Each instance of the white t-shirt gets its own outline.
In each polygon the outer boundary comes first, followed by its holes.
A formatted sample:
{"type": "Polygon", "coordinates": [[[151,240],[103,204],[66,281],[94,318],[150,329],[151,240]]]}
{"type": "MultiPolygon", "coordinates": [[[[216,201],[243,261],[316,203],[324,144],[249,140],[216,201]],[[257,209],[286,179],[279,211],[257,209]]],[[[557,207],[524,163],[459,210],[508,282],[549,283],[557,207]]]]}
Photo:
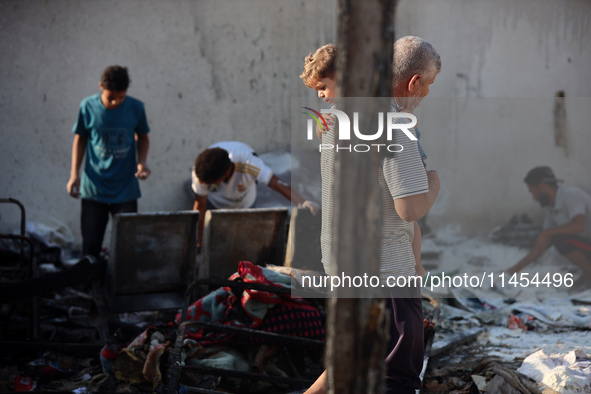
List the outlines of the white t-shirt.
{"type": "Polygon", "coordinates": [[[200,196],[207,196],[208,200],[217,208],[224,209],[250,208],[255,202],[256,198],[256,180],[268,186],[273,176],[272,170],[255,154],[253,149],[247,145],[243,143],[235,141],[226,141],[216,143],[208,148],[220,148],[227,151],[230,159],[235,166],[234,172],[228,181],[215,185],[201,183],[195,174],[194,168],[192,172],[192,188],[195,193],[200,196]]]}
{"type": "Polygon", "coordinates": [[[585,215],[585,231],[580,235],[591,238],[591,196],[584,191],[576,187],[571,187],[559,186],[557,190],[554,207],[547,207],[543,227],[545,229],[561,226],[570,222],[576,216],[581,214],[585,215]]]}

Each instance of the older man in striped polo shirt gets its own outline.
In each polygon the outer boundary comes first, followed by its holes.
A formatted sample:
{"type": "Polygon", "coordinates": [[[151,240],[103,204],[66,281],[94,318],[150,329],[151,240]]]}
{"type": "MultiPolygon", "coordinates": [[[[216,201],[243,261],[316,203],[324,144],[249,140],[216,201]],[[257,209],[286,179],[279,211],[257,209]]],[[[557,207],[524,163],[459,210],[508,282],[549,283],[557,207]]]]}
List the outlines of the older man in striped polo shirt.
{"type": "MultiPolygon", "coordinates": [[[[412,141],[398,129],[394,137],[396,142],[404,146],[403,152],[388,155],[383,159],[379,172],[383,209],[381,264],[381,276],[409,276],[416,275],[415,267],[420,258],[420,231],[417,220],[423,217],[432,206],[439,192],[440,184],[437,172],[425,170],[416,141],[412,141]]],[[[392,310],[390,352],[386,359],[387,372],[386,377],[387,393],[412,393],[422,386],[419,375],[422,368],[424,351],[422,306],[420,296],[420,289],[416,289],[415,297],[407,298],[392,298],[392,310]]],[[[397,40],[394,46],[393,77],[393,108],[401,112],[412,113],[424,97],[428,95],[430,86],[441,69],[441,61],[439,55],[429,43],[418,37],[409,36],[397,40]]]]}
{"type": "MultiPolygon", "coordinates": [[[[417,141],[410,140],[402,130],[395,130],[395,142],[404,148],[397,153],[389,153],[382,161],[378,172],[382,201],[381,278],[385,279],[389,277],[414,276],[420,267],[420,232],[417,221],[427,213],[435,201],[440,187],[438,175],[435,171],[426,171],[420,156],[417,141]]],[[[424,352],[422,307],[419,289],[409,289],[405,298],[391,297],[391,335],[386,362],[386,392],[399,394],[412,393],[421,386],[420,374],[424,352]]],[[[440,57],[431,44],[418,37],[408,36],[397,40],[394,45],[392,101],[392,111],[411,113],[428,94],[430,86],[441,69],[440,57]]],[[[334,150],[321,150],[322,192],[322,262],[328,275],[336,275],[335,268],[331,261],[331,239],[334,196],[334,164],[336,154],[334,150]]],[[[307,85],[318,91],[319,97],[332,104],[329,94],[334,94],[334,60],[336,48],[328,44],[306,58],[305,70],[302,77],[307,85]]],[[[305,393],[310,394],[325,392],[326,372],[305,393]]],[[[323,143],[335,145],[335,131],[333,123],[322,137],[323,143]]]]}

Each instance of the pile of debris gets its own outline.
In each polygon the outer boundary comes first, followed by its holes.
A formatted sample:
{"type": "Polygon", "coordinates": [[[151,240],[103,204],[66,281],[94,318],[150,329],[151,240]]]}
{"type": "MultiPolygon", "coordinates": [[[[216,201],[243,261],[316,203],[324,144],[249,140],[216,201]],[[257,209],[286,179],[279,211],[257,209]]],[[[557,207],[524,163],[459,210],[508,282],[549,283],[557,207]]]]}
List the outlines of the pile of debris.
{"type": "MultiPolygon", "coordinates": [[[[35,300],[5,282],[2,287],[2,354],[0,358],[0,391],[19,390],[93,392],[97,391],[164,392],[171,383],[209,390],[249,393],[289,393],[306,387],[322,370],[322,348],[306,349],[302,346],[285,346],[267,340],[274,335],[285,335],[294,303],[280,301],[282,296],[262,290],[244,290],[250,277],[273,279],[262,285],[285,286],[292,281],[273,271],[253,274],[252,267],[242,267],[246,269],[234,284],[214,288],[186,309],[187,319],[174,312],[120,314],[106,329],[112,334],[107,341],[100,335],[105,329],[97,316],[92,286],[95,281],[64,287],[54,280],[46,281],[52,289],[33,289],[39,293],[35,300]],[[31,314],[36,311],[39,324],[33,336],[30,330],[31,314]],[[288,380],[295,377],[299,384],[288,380]]],[[[591,291],[572,295],[565,286],[526,293],[507,288],[452,288],[429,293],[428,282],[424,292],[440,301],[441,312],[432,345],[421,393],[572,393],[591,392],[591,291]]],[[[462,237],[452,228],[440,230],[423,240],[423,262],[431,276],[483,272],[500,272],[523,256],[523,249],[482,239],[462,237]]],[[[70,266],[63,261],[44,264],[45,279],[71,271],[87,272],[95,263],[82,261],[70,266]]],[[[572,267],[551,251],[537,263],[539,268],[563,274],[572,271],[572,267]]],[[[315,304],[315,312],[305,309],[318,323],[323,321],[323,308],[315,304]]],[[[426,316],[431,316],[434,305],[425,301],[423,307],[426,316]]],[[[20,250],[5,248],[3,255],[18,254],[20,250]]],[[[324,334],[322,329],[318,336],[302,339],[321,340],[324,334]]],[[[301,333],[314,331],[308,326],[301,333]]],[[[63,256],[54,252],[44,256],[63,256]]]]}
{"type": "MultiPolygon", "coordinates": [[[[429,365],[425,375],[422,393],[572,393],[591,393],[591,290],[575,293],[567,286],[544,288],[531,285],[532,289],[517,289],[497,282],[495,286],[437,289],[433,293],[441,302],[441,318],[437,327],[429,365]]],[[[488,239],[464,237],[457,228],[450,227],[441,229],[431,237],[423,240],[424,262],[432,276],[473,274],[494,273],[495,278],[527,253],[522,247],[501,245],[488,239]]],[[[535,263],[539,272],[551,272],[562,275],[576,273],[576,268],[552,249],[535,263]]]]}
{"type": "Polygon", "coordinates": [[[535,239],[542,229],[540,225],[535,225],[526,213],[519,216],[515,215],[505,224],[496,228],[491,232],[490,237],[491,241],[507,245],[514,246],[529,247],[533,246],[535,239]]]}

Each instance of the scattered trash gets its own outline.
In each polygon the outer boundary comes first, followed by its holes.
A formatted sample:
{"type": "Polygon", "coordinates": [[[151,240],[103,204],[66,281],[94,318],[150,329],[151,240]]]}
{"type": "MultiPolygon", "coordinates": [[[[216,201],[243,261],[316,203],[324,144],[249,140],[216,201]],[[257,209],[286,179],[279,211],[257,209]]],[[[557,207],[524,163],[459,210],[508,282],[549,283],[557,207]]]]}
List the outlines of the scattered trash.
{"type": "Polygon", "coordinates": [[[528,247],[533,246],[535,239],[541,230],[541,226],[534,224],[527,214],[523,214],[519,216],[515,215],[504,225],[494,228],[489,237],[491,241],[513,246],[528,247]]]}
{"type": "Polygon", "coordinates": [[[35,390],[37,386],[37,382],[30,378],[31,377],[26,377],[18,376],[18,375],[14,377],[14,391],[33,391],[35,390]]]}
{"type": "MultiPolygon", "coordinates": [[[[471,392],[498,393],[536,392],[536,385],[544,385],[562,393],[591,392],[590,382],[591,358],[591,290],[570,296],[562,287],[526,298],[516,292],[487,288],[476,289],[452,288],[441,299],[441,316],[436,328],[423,388],[424,393],[467,393],[471,392]],[[491,368],[477,369],[483,362],[491,368]],[[514,385],[523,384],[522,391],[514,385]]],[[[5,356],[0,357],[0,391],[61,390],[84,394],[98,391],[153,390],[153,386],[145,380],[144,376],[166,378],[166,360],[172,345],[163,345],[175,338],[159,330],[150,329],[156,319],[151,314],[136,313],[119,316],[121,323],[128,331],[118,331],[107,344],[100,342],[92,363],[53,352],[39,352],[15,367],[16,363],[5,356]],[[150,354],[154,359],[153,368],[146,369],[146,360],[150,354]],[[137,335],[144,330],[145,336],[137,335]]],[[[490,240],[458,236],[454,229],[446,229],[424,240],[424,257],[428,256],[432,278],[444,270],[446,274],[481,272],[497,272],[512,265],[524,254],[524,250],[509,243],[494,243],[490,240]]],[[[45,341],[96,342],[96,329],[90,325],[91,297],[78,287],[44,294],[40,304],[44,312],[41,329],[45,341]]],[[[201,347],[193,338],[185,338],[181,359],[185,364],[200,363],[206,366],[228,366],[238,371],[255,368],[258,372],[280,376],[287,371],[281,363],[294,358],[286,354],[276,353],[264,344],[248,344],[235,355],[224,343],[201,347]]],[[[536,267],[563,273],[573,267],[559,260],[558,254],[550,252],[536,263],[536,267]]],[[[244,322],[247,326],[264,317],[249,310],[236,309],[231,302],[220,316],[234,319],[250,317],[244,322]]],[[[204,373],[193,377],[192,387],[214,390],[223,383],[219,376],[204,373]]],[[[14,321],[7,335],[17,338],[24,326],[25,308],[17,308],[14,321]]],[[[517,218],[518,229],[528,222],[517,218]]],[[[276,271],[288,273],[285,267],[274,267],[276,271]]],[[[61,269],[49,263],[46,270],[61,269]]],[[[224,338],[208,337],[222,342],[224,338]]]]}
{"type": "MultiPolygon", "coordinates": [[[[547,288],[532,286],[526,290],[509,286],[502,287],[498,281],[492,287],[489,283],[484,286],[440,289],[438,294],[441,304],[441,318],[436,330],[429,367],[426,372],[422,393],[473,393],[478,391],[488,393],[542,393],[541,385],[516,372],[524,360],[534,352],[542,350],[548,354],[564,354],[577,347],[587,354],[591,354],[591,290],[569,295],[569,289],[564,286],[547,288]],[[517,376],[527,391],[520,391],[513,384],[517,381],[505,373],[499,374],[477,370],[478,364],[495,362],[517,376]],[[485,386],[479,377],[485,377],[485,386]]],[[[486,279],[492,274],[495,278],[522,258],[526,252],[520,242],[497,243],[490,239],[461,237],[454,226],[449,226],[423,242],[422,252],[438,256],[430,262],[430,276],[447,275],[482,275],[486,271],[486,279]]],[[[576,278],[578,269],[552,248],[534,263],[537,272],[564,275],[571,272],[576,278]]],[[[513,224],[520,223],[519,229],[527,228],[527,219],[517,217],[513,224]]],[[[518,236],[514,241],[523,240],[528,233],[513,232],[518,236]]],[[[579,393],[591,392],[588,387],[579,393]]],[[[530,236],[535,239],[532,225],[530,236]]]]}
{"type": "Polygon", "coordinates": [[[487,384],[486,379],[484,376],[476,375],[471,375],[472,379],[476,385],[478,389],[478,390],[483,392],[486,391],[487,384]]]}
{"type": "Polygon", "coordinates": [[[72,373],[78,370],[77,365],[75,360],[69,357],[63,355],[50,352],[45,352],[41,358],[31,361],[27,366],[33,367],[41,371],[42,374],[47,375],[55,375],[59,373],[72,373]]]}
{"type": "Polygon", "coordinates": [[[478,388],[486,393],[491,394],[505,393],[516,394],[539,394],[540,392],[535,382],[526,377],[520,375],[511,368],[492,360],[488,360],[481,363],[474,369],[474,373],[479,377],[484,376],[487,382],[483,385],[480,379],[481,384],[478,388]],[[484,386],[484,390],[480,389],[484,386]]]}
{"type": "Polygon", "coordinates": [[[487,331],[486,329],[481,327],[475,327],[465,331],[459,332],[449,336],[444,339],[439,340],[433,344],[431,351],[431,355],[434,356],[445,352],[460,345],[473,341],[480,335],[487,331]]]}
{"type": "Polygon", "coordinates": [[[502,300],[497,298],[487,298],[480,296],[474,291],[469,289],[463,288],[453,288],[449,290],[453,296],[455,301],[462,307],[471,312],[477,313],[480,312],[484,312],[497,309],[497,304],[502,304],[502,300]]]}
{"type": "MultiPolygon", "coordinates": [[[[532,393],[531,391],[521,391],[517,389],[506,380],[503,376],[499,375],[495,375],[487,385],[485,391],[484,389],[485,394],[496,394],[500,393],[507,394],[515,394],[532,393]]],[[[539,393],[536,390],[534,393],[539,393]]]]}
{"type": "Polygon", "coordinates": [[[591,392],[591,356],[578,348],[567,353],[548,355],[544,350],[540,350],[530,355],[524,360],[522,365],[517,371],[554,390],[564,394],[587,393],[591,392]]]}
{"type": "Polygon", "coordinates": [[[65,262],[75,262],[79,252],[73,250],[74,246],[74,237],[72,231],[63,223],[56,219],[50,218],[49,223],[43,223],[28,221],[26,224],[26,232],[34,242],[36,258],[40,263],[53,264],[58,267],[65,262]]]}
{"type": "Polygon", "coordinates": [[[522,329],[523,331],[527,331],[527,328],[520,317],[518,317],[511,313],[509,321],[507,326],[511,329],[522,329]]]}

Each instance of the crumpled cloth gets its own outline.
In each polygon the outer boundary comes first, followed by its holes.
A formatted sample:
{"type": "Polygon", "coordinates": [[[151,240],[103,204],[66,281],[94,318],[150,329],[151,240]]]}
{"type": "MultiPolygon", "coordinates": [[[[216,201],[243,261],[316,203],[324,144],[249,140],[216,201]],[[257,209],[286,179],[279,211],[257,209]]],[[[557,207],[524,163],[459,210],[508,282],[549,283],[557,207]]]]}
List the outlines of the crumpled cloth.
{"type": "MultiPolygon", "coordinates": [[[[290,305],[300,307],[309,306],[303,299],[294,297],[287,294],[280,294],[257,290],[245,289],[239,296],[235,295],[229,287],[221,287],[191,304],[188,309],[187,320],[195,320],[244,327],[255,328],[261,325],[268,310],[277,304],[290,305]],[[235,310],[239,307],[236,303],[240,305],[245,313],[235,310]]],[[[246,283],[253,283],[287,288],[291,288],[291,277],[257,265],[247,261],[240,261],[238,271],[228,279],[233,280],[240,280],[246,283]]],[[[180,323],[180,312],[175,318],[176,324],[180,323]]]]}
{"type": "MultiPolygon", "coordinates": [[[[302,298],[265,291],[246,289],[235,295],[230,287],[221,287],[189,305],[187,319],[248,328],[316,339],[324,340],[324,326],[320,310],[302,298]]],[[[174,344],[173,332],[180,322],[181,313],[178,313],[174,321],[158,327],[150,326],[132,341],[122,350],[105,347],[101,359],[105,369],[107,360],[119,380],[139,381],[143,379],[140,366],[146,361],[142,358],[138,359],[135,350],[141,353],[145,353],[158,342],[169,341],[174,344]],[[132,364],[124,364],[120,358],[123,353],[124,359],[132,364]],[[128,370],[128,374],[122,374],[122,370],[128,370]]],[[[190,329],[185,332],[185,337],[204,347],[211,347],[206,350],[186,355],[185,364],[193,364],[212,365],[222,363],[227,368],[241,370],[246,368],[241,358],[236,357],[234,350],[227,348],[222,351],[218,345],[225,345],[234,335],[218,332],[206,332],[202,329],[190,329]],[[213,360],[204,361],[205,357],[213,360]]],[[[237,273],[233,274],[229,279],[284,288],[291,288],[291,277],[243,260],[239,265],[237,273]]],[[[257,344],[264,342],[251,337],[250,343],[257,344]]]]}

